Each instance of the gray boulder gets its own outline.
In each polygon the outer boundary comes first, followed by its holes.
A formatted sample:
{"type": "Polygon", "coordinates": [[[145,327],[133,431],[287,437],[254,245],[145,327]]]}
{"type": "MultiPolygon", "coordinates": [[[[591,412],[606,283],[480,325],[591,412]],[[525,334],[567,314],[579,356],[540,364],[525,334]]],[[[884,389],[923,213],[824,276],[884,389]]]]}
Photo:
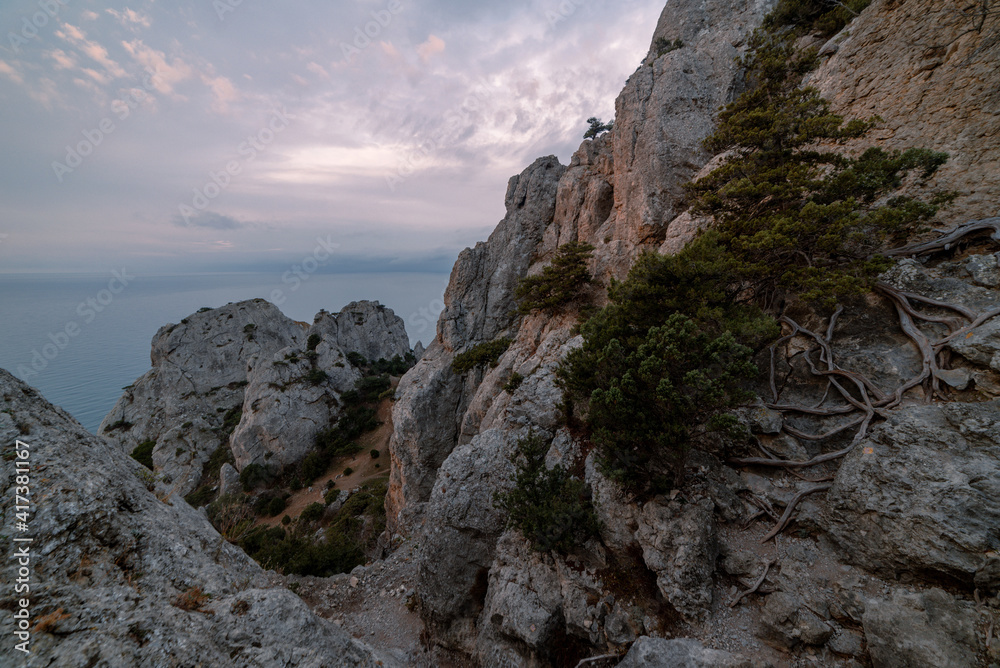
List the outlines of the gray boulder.
{"type": "Polygon", "coordinates": [[[976,657],[978,646],[976,630],[977,614],[969,605],[962,604],[940,589],[933,589],[915,594],[896,589],[891,600],[870,599],[867,603],[863,619],[863,625],[874,668],[964,668],[979,665],[976,657]]]}
{"type": "Polygon", "coordinates": [[[829,509],[822,523],[850,561],[881,575],[892,576],[899,572],[945,575],[971,584],[987,553],[1000,548],[1000,400],[970,404],[959,403],[911,406],[897,410],[845,459],[827,496],[829,509]]]}
{"type": "Polygon", "coordinates": [[[638,520],[639,527],[636,536],[646,564],[657,576],[657,586],[665,598],[689,621],[702,621],[707,617],[712,601],[713,573],[719,552],[712,501],[706,499],[696,503],[682,504],[678,502],[662,503],[653,500],[645,505],[638,520]]]}
{"type": "Polygon", "coordinates": [[[643,636],[634,643],[622,661],[617,664],[618,668],[750,668],[754,665],[748,659],[723,651],[706,648],[700,641],[690,638],[662,639],[643,636]]]}
{"type": "Polygon", "coordinates": [[[390,309],[376,301],[355,301],[343,307],[340,312],[334,315],[324,312],[317,315],[314,325],[310,333],[320,333],[326,341],[335,342],[344,352],[357,352],[372,362],[381,359],[390,360],[396,356],[404,358],[411,352],[403,320],[390,309]]]}

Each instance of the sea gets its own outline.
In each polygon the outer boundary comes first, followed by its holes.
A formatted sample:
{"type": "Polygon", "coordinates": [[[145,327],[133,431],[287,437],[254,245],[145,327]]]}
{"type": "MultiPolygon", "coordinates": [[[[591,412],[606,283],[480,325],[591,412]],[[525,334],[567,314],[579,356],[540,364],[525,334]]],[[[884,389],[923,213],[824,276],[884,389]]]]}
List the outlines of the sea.
{"type": "Polygon", "coordinates": [[[0,274],[0,366],[39,390],[46,399],[69,412],[92,433],[121,396],[122,390],[151,368],[150,351],[152,338],[161,326],[177,322],[204,307],[215,307],[252,298],[263,298],[276,303],[289,318],[310,323],[321,308],[334,313],[352,301],[365,299],[382,302],[403,319],[412,345],[421,340],[426,345],[433,339],[448,275],[433,273],[315,274],[295,283],[282,282],[280,275],[251,273],[117,276],[110,274],[0,274]]]}

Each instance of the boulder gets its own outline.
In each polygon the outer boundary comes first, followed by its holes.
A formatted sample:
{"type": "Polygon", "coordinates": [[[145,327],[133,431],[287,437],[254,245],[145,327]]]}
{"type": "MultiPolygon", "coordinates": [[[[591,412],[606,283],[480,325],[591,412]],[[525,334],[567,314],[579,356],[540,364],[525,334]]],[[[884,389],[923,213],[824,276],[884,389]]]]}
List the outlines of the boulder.
{"type": "Polygon", "coordinates": [[[969,605],[961,603],[940,589],[932,589],[924,592],[912,593],[901,590],[894,591],[891,600],[868,599],[863,619],[863,626],[873,664],[877,668],[904,668],[927,667],[969,668],[979,665],[976,658],[978,643],[976,631],[977,613],[969,605]]]}
{"type": "Polygon", "coordinates": [[[811,645],[823,645],[833,636],[834,628],[828,623],[809,610],[804,599],[793,593],[777,592],[767,596],[761,616],[761,626],[757,634],[765,641],[787,649],[793,649],[802,644],[811,645]]]}
{"type": "Polygon", "coordinates": [[[654,500],[644,505],[638,521],[637,540],[642,549],[643,558],[648,568],[656,573],[658,589],[671,604],[688,621],[702,621],[707,617],[712,601],[713,573],[719,552],[712,501],[706,499],[699,502],[685,504],[675,501],[664,503],[654,500]]]}
{"type": "Polygon", "coordinates": [[[900,572],[932,576],[947,576],[971,584],[987,553],[1000,549],[1000,400],[986,402],[909,406],[895,411],[846,457],[827,496],[829,507],[823,527],[840,546],[848,560],[876,573],[891,577],[900,572]]]}
{"type": "Polygon", "coordinates": [[[698,640],[691,638],[666,639],[643,636],[634,643],[622,661],[617,664],[618,668],[751,668],[754,664],[748,659],[723,651],[707,648],[698,640]]]}

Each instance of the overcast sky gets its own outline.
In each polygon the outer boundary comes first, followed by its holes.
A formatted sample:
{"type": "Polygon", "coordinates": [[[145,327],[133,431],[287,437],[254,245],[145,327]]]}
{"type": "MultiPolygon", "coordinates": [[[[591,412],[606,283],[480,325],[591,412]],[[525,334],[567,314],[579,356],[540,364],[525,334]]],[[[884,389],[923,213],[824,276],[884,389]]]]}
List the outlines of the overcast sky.
{"type": "Polygon", "coordinates": [[[0,14],[0,272],[104,272],[123,264],[149,272],[278,270],[312,253],[319,238],[338,246],[335,270],[448,270],[459,250],[485,238],[502,216],[506,181],[540,155],[556,154],[565,164],[580,142],[589,116],[613,117],[615,97],[645,54],[664,0],[510,0],[501,3],[446,0],[267,1],[263,0],[140,0],[124,3],[83,0],[2,0],[0,14]]]}

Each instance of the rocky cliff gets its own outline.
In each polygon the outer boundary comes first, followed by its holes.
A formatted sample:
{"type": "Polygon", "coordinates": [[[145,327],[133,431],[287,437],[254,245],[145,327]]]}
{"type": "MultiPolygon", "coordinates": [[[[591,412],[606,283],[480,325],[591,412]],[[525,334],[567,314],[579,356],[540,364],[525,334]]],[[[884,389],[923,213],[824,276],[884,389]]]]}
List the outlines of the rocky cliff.
{"type": "MultiPolygon", "coordinates": [[[[700,142],[712,130],[717,109],[743,90],[744,78],[735,61],[773,2],[670,1],[654,31],[654,46],[617,100],[614,130],[582,145],[566,168],[553,157],[541,158],[508,183],[506,216],[487,241],[463,252],[454,266],[435,340],[401,383],[394,411],[392,484],[387,504],[391,531],[419,542],[421,614],[435,642],[468,653],[483,665],[573,665],[569,658],[622,650],[640,636],[688,635],[729,654],[715,656],[699,645],[636,644],[625,665],[789,665],[784,651],[828,665],[975,665],[1000,648],[987,632],[990,616],[972,601],[975,586],[983,597],[997,594],[992,574],[1000,539],[995,516],[997,397],[992,320],[949,344],[955,369],[944,372],[965,394],[926,404],[918,389],[875,419],[879,423],[836,470],[828,494],[808,497],[799,507],[798,532],[761,548],[765,528],[742,529],[754,516],[780,513],[816,485],[766,468],[729,468],[710,458],[695,462],[696,492],[637,504],[603,476],[561,418],[554,368],[578,342],[574,315],[514,317],[514,290],[520,277],[541,272],[561,244],[578,240],[595,246],[590,269],[601,281],[623,277],[643,249],[677,252],[704,223],[684,210],[683,185],[713,161],[700,142]],[[511,485],[515,442],[531,432],[551,441],[547,462],[582,468],[602,524],[601,537],[572,558],[534,552],[517,533],[505,530],[506,518],[493,499],[511,485]],[[451,367],[456,355],[500,338],[512,341],[495,365],[458,373],[451,367]],[[729,603],[760,576],[767,596],[730,608],[729,603]],[[679,39],[682,48],[657,48],[679,39]]],[[[942,228],[997,214],[1000,207],[996,58],[985,35],[966,30],[944,1],[875,1],[832,40],[804,39],[821,48],[822,65],[809,77],[840,113],[855,117],[881,116],[868,139],[844,146],[848,154],[871,144],[892,148],[920,146],[949,152],[950,160],[931,186],[956,191],[956,202],[938,218],[942,228]]],[[[921,364],[913,339],[897,329],[892,304],[874,297],[868,308],[835,326],[842,363],[894,386],[921,364]]],[[[1000,297],[981,267],[996,266],[990,248],[933,268],[906,259],[886,280],[926,303],[959,302],[977,314],[993,312],[1000,297]]],[[[822,454],[817,444],[790,438],[781,414],[762,407],[747,420],[769,449],[796,460],[822,454]]],[[[797,433],[817,423],[795,418],[788,426],[797,433]]],[[[827,327],[820,314],[812,314],[812,327],[827,327]]],[[[590,297],[600,305],[604,291],[596,287],[590,297]]]]}
{"type": "Polygon", "coordinates": [[[334,423],[340,411],[339,396],[352,389],[361,374],[348,358],[350,352],[372,361],[410,355],[409,342],[401,319],[378,302],[353,302],[334,315],[321,310],[311,326],[288,319],[271,303],[258,299],[200,311],[177,324],[163,326],[152,339],[151,370],[129,387],[99,428],[99,433],[117,442],[127,454],[140,445],[152,446],[152,462],[165,487],[183,496],[199,486],[205,465],[220,448],[231,451],[237,471],[252,463],[280,468],[300,462],[313,448],[317,433],[334,423]]]}
{"type": "Polygon", "coordinates": [[[214,530],[205,517],[178,498],[156,497],[151,474],[109,441],[89,434],[72,418],[6,372],[0,370],[0,440],[4,445],[2,462],[3,562],[4,582],[2,628],[7,640],[0,649],[0,663],[9,666],[261,666],[360,666],[395,665],[314,614],[290,590],[271,587],[262,569],[214,530]],[[28,655],[14,648],[21,598],[29,602],[31,638],[28,655]],[[26,486],[30,509],[26,529],[17,529],[17,494],[24,494],[26,486]],[[30,461],[30,479],[17,481],[14,470],[18,461],[30,461]],[[28,588],[14,592],[18,578],[28,588]],[[32,542],[13,542],[11,538],[29,538],[32,542]]]}
{"type": "MultiPolygon", "coordinates": [[[[337,601],[350,601],[351,627],[367,634],[400,621],[400,591],[420,618],[427,644],[441,648],[449,662],[490,666],[572,666],[590,656],[596,665],[649,666],[992,666],[1000,658],[1000,306],[1000,217],[1000,82],[994,29],[977,31],[946,0],[875,0],[831,39],[806,34],[797,46],[819,48],[820,65],[808,77],[840,114],[877,120],[867,138],[842,143],[845,155],[873,146],[946,150],[950,158],[928,185],[906,180],[901,189],[951,189],[955,200],[933,222],[944,231],[976,218],[993,235],[902,249],[876,292],[836,315],[794,304],[783,315],[783,336],[773,350],[772,377],[755,386],[761,401],[738,411],[756,456],[722,460],[705,451],[690,454],[684,487],[640,502],[603,474],[580,430],[568,427],[555,370],[580,341],[578,311],[518,315],[515,292],[522,277],[541,274],[566,242],[591,243],[589,303],[603,305],[610,279],[622,279],[642,251],[677,252],[708,222],[685,210],[684,183],[720,163],[701,143],[715,126],[718,109],[748,85],[737,60],[774,0],[670,0],[653,31],[652,48],[618,97],[614,130],[582,144],[567,167],[551,156],[539,159],[508,182],[505,217],[486,241],[462,252],[453,270],[435,338],[399,383],[393,408],[386,537],[399,549],[386,560],[329,581],[309,577],[294,582],[310,605],[342,620],[337,601]],[[509,525],[497,495],[512,488],[518,442],[527,437],[544,439],[546,466],[562,465],[584,484],[600,523],[599,534],[565,555],[538,551],[509,525]],[[833,377],[859,388],[844,410],[821,409],[833,377]],[[498,354],[488,364],[454,364],[485,346],[498,354]]],[[[335,421],[360,375],[351,359],[403,356],[410,352],[400,320],[379,305],[361,302],[307,324],[292,322],[260,299],[201,312],[156,333],[151,370],[128,389],[94,438],[18,382],[0,372],[2,443],[24,440],[43,474],[34,490],[39,510],[30,527],[42,557],[34,564],[36,665],[370,665],[391,660],[351,640],[316,616],[228,542],[176,494],[193,491],[229,452],[238,468],[295,464],[309,452],[318,431],[335,421]],[[153,475],[126,456],[138,447],[151,450],[153,475]]],[[[16,535],[10,482],[3,498],[6,534],[16,535]]],[[[8,450],[2,464],[9,482],[18,453],[8,450]]],[[[415,638],[412,615],[395,636],[415,638]]],[[[235,469],[223,467],[222,484],[234,485],[235,469]]]]}

